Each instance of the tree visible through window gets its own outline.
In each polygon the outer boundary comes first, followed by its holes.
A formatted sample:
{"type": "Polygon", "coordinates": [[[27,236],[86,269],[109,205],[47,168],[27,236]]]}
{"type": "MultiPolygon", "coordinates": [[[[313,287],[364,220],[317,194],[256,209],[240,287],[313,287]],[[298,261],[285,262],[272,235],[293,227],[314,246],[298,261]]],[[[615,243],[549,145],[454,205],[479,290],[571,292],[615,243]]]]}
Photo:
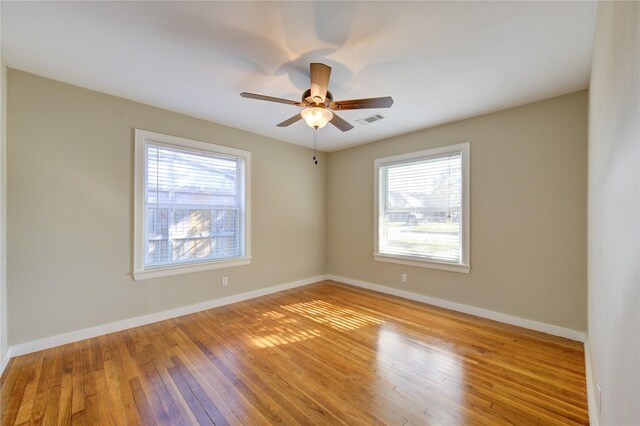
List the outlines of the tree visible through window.
{"type": "Polygon", "coordinates": [[[377,255],[454,264],[466,264],[465,235],[467,224],[464,207],[465,183],[463,176],[463,159],[466,144],[448,149],[439,149],[376,160],[378,184],[377,225],[377,255]]]}
{"type": "Polygon", "coordinates": [[[136,265],[146,271],[155,268],[211,261],[220,261],[245,257],[245,189],[246,159],[242,157],[149,140],[144,141],[144,177],[143,224],[142,265],[136,265]]]}

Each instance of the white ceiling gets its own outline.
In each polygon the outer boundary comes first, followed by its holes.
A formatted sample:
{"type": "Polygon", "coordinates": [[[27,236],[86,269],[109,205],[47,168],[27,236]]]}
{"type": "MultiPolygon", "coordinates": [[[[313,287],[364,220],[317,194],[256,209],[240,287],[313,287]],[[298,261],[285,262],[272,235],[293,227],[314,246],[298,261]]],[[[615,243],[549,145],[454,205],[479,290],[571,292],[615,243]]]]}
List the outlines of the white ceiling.
{"type": "Polygon", "coordinates": [[[329,88],[336,100],[393,95],[395,103],[391,109],[340,112],[340,116],[356,126],[344,134],[330,125],[318,132],[319,147],[327,152],[587,88],[588,84],[596,4],[591,2],[264,2],[2,2],[1,41],[7,66],[39,75],[306,146],[312,146],[312,130],[302,121],[284,129],[274,126],[299,111],[298,107],[240,98],[239,93],[245,91],[298,100],[308,85],[309,62],[323,62],[333,67],[329,88]],[[380,111],[387,119],[364,126],[354,121],[380,111]]]}

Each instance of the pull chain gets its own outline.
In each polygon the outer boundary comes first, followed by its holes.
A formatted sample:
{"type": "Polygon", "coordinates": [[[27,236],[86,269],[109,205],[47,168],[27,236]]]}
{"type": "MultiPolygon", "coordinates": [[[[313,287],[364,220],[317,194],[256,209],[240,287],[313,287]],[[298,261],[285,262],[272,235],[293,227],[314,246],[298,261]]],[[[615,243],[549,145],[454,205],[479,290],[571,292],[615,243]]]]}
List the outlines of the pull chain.
{"type": "Polygon", "coordinates": [[[315,164],[318,164],[317,157],[317,133],[318,127],[315,127],[314,134],[314,151],[313,160],[315,164]]]}

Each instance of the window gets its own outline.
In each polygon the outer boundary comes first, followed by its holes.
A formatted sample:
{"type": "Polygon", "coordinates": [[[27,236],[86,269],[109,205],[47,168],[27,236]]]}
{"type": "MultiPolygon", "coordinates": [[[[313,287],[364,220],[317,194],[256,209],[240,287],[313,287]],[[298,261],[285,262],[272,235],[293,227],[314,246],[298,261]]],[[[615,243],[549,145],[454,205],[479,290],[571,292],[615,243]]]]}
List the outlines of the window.
{"type": "Polygon", "coordinates": [[[135,231],[134,276],[136,280],[210,269],[250,264],[250,152],[212,144],[135,129],[135,231]]]}
{"type": "Polygon", "coordinates": [[[469,143],[460,144],[383,158],[375,159],[375,260],[468,273],[470,268],[469,257],[469,143]]]}

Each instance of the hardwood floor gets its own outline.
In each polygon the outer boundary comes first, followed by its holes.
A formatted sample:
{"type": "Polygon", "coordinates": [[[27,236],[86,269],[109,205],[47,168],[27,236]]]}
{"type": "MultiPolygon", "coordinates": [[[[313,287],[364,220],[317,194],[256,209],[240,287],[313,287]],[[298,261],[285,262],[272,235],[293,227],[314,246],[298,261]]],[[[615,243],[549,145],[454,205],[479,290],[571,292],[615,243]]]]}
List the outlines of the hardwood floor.
{"type": "Polygon", "coordinates": [[[14,358],[1,378],[2,425],[41,424],[155,424],[174,425],[217,424],[342,424],[346,425],[373,424],[588,424],[583,347],[580,343],[328,281],[14,358]]]}

